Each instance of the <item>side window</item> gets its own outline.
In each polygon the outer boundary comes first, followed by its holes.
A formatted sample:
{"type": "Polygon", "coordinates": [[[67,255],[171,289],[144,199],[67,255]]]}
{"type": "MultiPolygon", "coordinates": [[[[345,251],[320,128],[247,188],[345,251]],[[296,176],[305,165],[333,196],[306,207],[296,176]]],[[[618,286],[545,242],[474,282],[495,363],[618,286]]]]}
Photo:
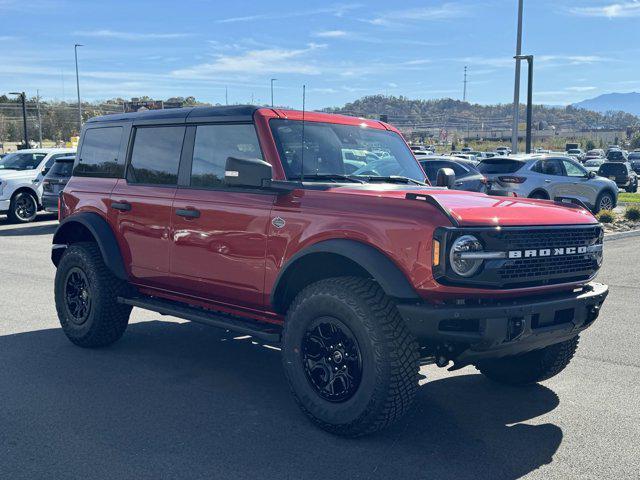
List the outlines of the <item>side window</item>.
{"type": "Polygon", "coordinates": [[[84,134],[81,150],[73,174],[75,176],[91,176],[112,178],[116,178],[122,176],[122,166],[118,163],[118,159],[123,131],[123,127],[102,127],[98,128],[87,129],[84,134]]]}
{"type": "Polygon", "coordinates": [[[550,159],[546,160],[542,160],[538,163],[539,167],[535,170],[536,172],[548,175],[563,176],[563,171],[561,165],[559,161],[555,159],[550,159]]]}
{"type": "Polygon", "coordinates": [[[155,126],[153,127],[140,127],[136,128],[130,162],[127,172],[127,180],[131,183],[162,185],[172,186],[177,185],[178,171],[185,129],[183,126],[155,126]]]}
{"type": "Polygon", "coordinates": [[[564,167],[566,172],[566,175],[570,177],[584,177],[587,175],[586,171],[577,165],[572,162],[565,160],[563,160],[564,167]]]}
{"type": "Polygon", "coordinates": [[[251,158],[263,159],[254,126],[249,124],[203,125],[197,126],[194,146],[190,186],[194,187],[209,188],[221,187],[223,184],[226,161],[228,157],[251,158]]]}

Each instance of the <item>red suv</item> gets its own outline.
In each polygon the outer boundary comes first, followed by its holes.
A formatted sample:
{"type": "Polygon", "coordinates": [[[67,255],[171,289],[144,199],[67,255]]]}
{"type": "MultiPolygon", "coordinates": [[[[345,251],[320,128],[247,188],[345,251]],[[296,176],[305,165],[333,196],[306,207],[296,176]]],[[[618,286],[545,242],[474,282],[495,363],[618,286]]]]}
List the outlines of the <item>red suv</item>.
{"type": "MultiPolygon", "coordinates": [[[[91,119],[84,127],[73,174],[60,199],[60,225],[53,239],[52,261],[57,266],[55,297],[60,322],[70,341],[84,348],[112,344],[123,335],[133,306],[247,334],[281,346],[284,370],[301,409],[319,426],[337,434],[353,436],[374,432],[406,413],[417,391],[419,366],[431,363],[454,370],[472,364],[492,380],[512,384],[535,383],[557,374],[568,364],[578,345],[578,335],[596,319],[609,288],[592,282],[601,264],[603,231],[590,212],[566,199],[551,201],[497,197],[430,186],[418,162],[397,130],[383,122],[326,114],[241,106],[188,108],[113,115],[91,119]]],[[[451,184],[454,173],[442,170],[437,183],[451,184]]]]}

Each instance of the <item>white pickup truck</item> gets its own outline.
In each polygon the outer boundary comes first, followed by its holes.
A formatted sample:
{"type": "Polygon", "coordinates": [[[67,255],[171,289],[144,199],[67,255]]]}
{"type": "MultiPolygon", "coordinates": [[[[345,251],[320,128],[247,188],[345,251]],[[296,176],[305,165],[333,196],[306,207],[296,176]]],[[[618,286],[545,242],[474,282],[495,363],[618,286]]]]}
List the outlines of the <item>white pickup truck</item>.
{"type": "Polygon", "coordinates": [[[21,223],[26,223],[34,220],[38,211],[41,207],[42,189],[42,179],[57,158],[74,153],[76,149],[68,148],[45,148],[41,149],[24,149],[7,155],[0,159],[0,213],[6,213],[10,221],[21,223]]]}

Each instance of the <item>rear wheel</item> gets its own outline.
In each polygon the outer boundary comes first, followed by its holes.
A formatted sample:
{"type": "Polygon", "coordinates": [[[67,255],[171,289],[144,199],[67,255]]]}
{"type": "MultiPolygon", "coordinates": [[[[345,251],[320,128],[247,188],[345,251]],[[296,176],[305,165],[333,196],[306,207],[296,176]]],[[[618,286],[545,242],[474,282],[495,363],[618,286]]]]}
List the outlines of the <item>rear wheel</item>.
{"type": "Polygon", "coordinates": [[[524,385],[539,382],[550,378],[560,373],[570,362],[576,351],[580,336],[576,336],[569,340],[534,351],[519,355],[488,360],[477,363],[476,368],[487,377],[495,381],[511,385],[524,385]]]}
{"type": "Polygon", "coordinates": [[[71,342],[82,347],[99,347],[108,345],[118,340],[126,329],[132,307],[118,303],[117,297],[128,293],[129,288],[127,284],[115,277],[105,265],[99,247],[94,243],[84,242],[69,246],[58,264],[55,281],[55,299],[58,316],[63,330],[71,342]]]}
{"type": "Polygon", "coordinates": [[[340,277],[320,281],[309,286],[296,297],[288,312],[283,333],[283,365],[289,384],[300,407],[314,423],[331,433],[348,436],[357,436],[371,433],[387,426],[400,418],[409,408],[414,398],[418,384],[418,346],[416,340],[407,329],[394,304],[376,283],[368,279],[349,277],[340,277]]]}
{"type": "Polygon", "coordinates": [[[596,203],[596,213],[603,210],[613,210],[614,206],[614,197],[610,192],[606,191],[599,194],[596,203]]]}
{"type": "Polygon", "coordinates": [[[38,203],[36,197],[31,193],[23,191],[14,195],[11,200],[8,213],[9,220],[16,223],[28,223],[33,221],[36,217],[38,209],[38,203]]]}

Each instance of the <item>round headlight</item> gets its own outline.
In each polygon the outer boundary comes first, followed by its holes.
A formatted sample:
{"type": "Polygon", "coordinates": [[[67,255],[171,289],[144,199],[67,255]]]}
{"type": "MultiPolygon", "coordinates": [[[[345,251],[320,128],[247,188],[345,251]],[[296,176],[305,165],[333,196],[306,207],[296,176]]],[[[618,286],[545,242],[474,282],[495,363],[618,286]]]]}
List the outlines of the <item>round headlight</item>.
{"type": "Polygon", "coordinates": [[[471,235],[463,235],[455,240],[452,245],[450,252],[450,265],[453,271],[458,275],[464,277],[469,277],[476,273],[482,264],[483,259],[464,258],[466,253],[481,252],[483,249],[482,245],[478,239],[471,235]]]}

